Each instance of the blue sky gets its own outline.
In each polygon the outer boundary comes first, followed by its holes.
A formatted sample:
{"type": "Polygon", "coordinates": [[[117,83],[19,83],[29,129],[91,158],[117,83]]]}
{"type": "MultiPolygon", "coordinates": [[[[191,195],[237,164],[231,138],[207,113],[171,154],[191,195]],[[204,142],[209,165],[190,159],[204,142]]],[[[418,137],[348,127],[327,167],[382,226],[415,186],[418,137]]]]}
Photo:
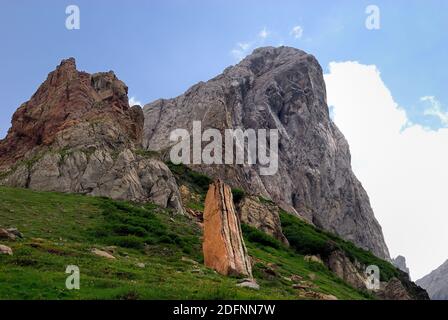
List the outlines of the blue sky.
{"type": "Polygon", "coordinates": [[[419,99],[424,96],[435,96],[442,106],[448,105],[446,67],[448,18],[448,2],[444,0],[417,0],[372,1],[346,0],[335,1],[239,0],[204,1],[194,0],[149,1],[137,0],[124,1],[44,0],[37,1],[11,0],[0,0],[0,37],[2,45],[0,52],[0,109],[0,136],[4,136],[9,126],[12,113],[35,92],[38,86],[63,58],[74,56],[77,60],[78,68],[90,72],[113,70],[130,87],[130,95],[145,104],[156,99],[176,96],[198,81],[206,80],[218,74],[227,66],[237,61],[231,52],[240,43],[250,43],[254,46],[283,44],[303,49],[315,55],[326,71],[329,61],[357,60],[361,63],[377,65],[386,84],[394,94],[395,100],[408,111],[410,120],[436,128],[441,125],[436,117],[423,116],[424,103],[419,99]],[[368,4],[376,4],[381,9],[381,30],[369,31],[363,26],[366,18],[365,9],[368,4]],[[65,8],[72,3],[78,5],[81,12],[81,29],[68,31],[65,27],[65,8]],[[298,25],[303,29],[302,37],[296,38],[290,34],[293,27],[298,25]],[[264,28],[268,36],[263,40],[259,35],[264,28]]]}

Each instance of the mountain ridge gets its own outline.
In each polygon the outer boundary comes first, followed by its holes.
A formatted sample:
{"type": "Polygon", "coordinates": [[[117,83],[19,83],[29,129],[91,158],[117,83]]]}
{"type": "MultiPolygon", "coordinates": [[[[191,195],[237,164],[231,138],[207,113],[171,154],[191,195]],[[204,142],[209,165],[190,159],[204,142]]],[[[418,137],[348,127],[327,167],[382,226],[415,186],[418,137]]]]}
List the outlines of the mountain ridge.
{"type": "Polygon", "coordinates": [[[426,289],[431,299],[436,300],[448,300],[448,259],[442,265],[431,272],[427,275],[420,279],[416,281],[416,284],[425,289],[426,289]]]}
{"type": "Polygon", "coordinates": [[[279,169],[276,175],[263,177],[258,174],[257,166],[245,166],[191,165],[194,169],[215,178],[219,178],[234,187],[240,187],[253,193],[271,199],[287,211],[295,214],[324,229],[334,232],[383,258],[391,259],[379,224],[374,216],[367,193],[351,170],[349,146],[343,135],[331,120],[326,102],[326,90],[321,67],[315,57],[295,48],[287,47],[265,47],[257,49],[237,65],[226,68],[223,73],[206,82],[201,82],[189,88],[184,94],[172,99],[160,99],[146,105],[143,109],[145,116],[143,147],[149,150],[162,152],[173,146],[168,136],[173,129],[182,128],[192,132],[192,121],[202,121],[202,129],[212,128],[222,130],[235,128],[250,129],[278,129],[280,134],[279,151],[279,169]]]}

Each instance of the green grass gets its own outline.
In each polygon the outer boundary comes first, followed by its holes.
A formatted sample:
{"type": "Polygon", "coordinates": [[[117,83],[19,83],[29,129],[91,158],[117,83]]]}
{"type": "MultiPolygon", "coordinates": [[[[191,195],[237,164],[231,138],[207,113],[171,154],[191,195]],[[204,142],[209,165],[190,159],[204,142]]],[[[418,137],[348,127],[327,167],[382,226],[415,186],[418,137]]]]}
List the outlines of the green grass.
{"type": "Polygon", "coordinates": [[[208,190],[209,186],[213,181],[210,177],[206,175],[192,170],[186,166],[182,164],[177,165],[167,161],[167,165],[176,178],[194,189],[197,192],[201,194],[206,194],[208,190]]]}
{"type": "Polygon", "coordinates": [[[388,281],[393,277],[397,277],[401,274],[392,264],[377,257],[369,251],[364,250],[356,246],[352,243],[344,240],[335,235],[317,228],[285,212],[281,212],[280,215],[283,231],[291,246],[299,253],[304,255],[311,254],[318,254],[325,258],[336,249],[343,250],[352,261],[357,261],[366,266],[371,265],[376,265],[380,268],[381,272],[380,276],[382,281],[388,281]]]}
{"type": "Polygon", "coordinates": [[[144,158],[160,158],[160,153],[156,151],[146,150],[142,149],[139,149],[135,150],[135,153],[140,156],[144,158]]]}
{"type": "Polygon", "coordinates": [[[236,205],[238,203],[245,197],[246,193],[244,190],[236,188],[233,188],[232,190],[233,200],[236,205]]]}
{"type": "Polygon", "coordinates": [[[197,224],[186,217],[175,215],[171,212],[149,204],[144,205],[79,195],[52,193],[0,187],[0,227],[17,227],[24,235],[24,239],[14,242],[1,242],[13,248],[14,256],[0,255],[0,299],[298,299],[302,298],[285,278],[295,274],[300,275],[307,279],[314,273],[316,291],[335,295],[341,299],[364,299],[369,297],[345,284],[324,267],[304,260],[303,256],[281,245],[277,247],[273,239],[244,228],[249,252],[255,260],[254,274],[262,288],[258,291],[236,287],[237,278],[222,276],[202,265],[201,230],[197,224]],[[81,273],[81,290],[68,291],[65,287],[67,265],[78,265],[81,273]],[[92,248],[105,249],[110,245],[115,246],[113,254],[118,259],[110,260],[91,254],[92,248]],[[266,266],[274,263],[277,267],[275,276],[265,274],[266,266]],[[145,268],[138,267],[137,263],[145,263],[145,268]],[[197,264],[188,261],[182,257],[194,260],[197,264]]]}
{"type": "Polygon", "coordinates": [[[184,185],[189,188],[190,192],[196,195],[195,200],[191,200],[185,204],[186,207],[197,211],[204,212],[204,205],[207,192],[208,192],[209,186],[213,181],[211,178],[206,175],[196,172],[192,170],[186,166],[182,164],[176,165],[169,161],[168,160],[167,165],[175,177],[179,185],[184,185]]]}
{"type": "Polygon", "coordinates": [[[242,230],[244,234],[246,240],[253,243],[261,245],[265,247],[271,247],[277,249],[283,247],[283,246],[279,241],[263,232],[255,228],[245,224],[242,224],[242,230]]]}

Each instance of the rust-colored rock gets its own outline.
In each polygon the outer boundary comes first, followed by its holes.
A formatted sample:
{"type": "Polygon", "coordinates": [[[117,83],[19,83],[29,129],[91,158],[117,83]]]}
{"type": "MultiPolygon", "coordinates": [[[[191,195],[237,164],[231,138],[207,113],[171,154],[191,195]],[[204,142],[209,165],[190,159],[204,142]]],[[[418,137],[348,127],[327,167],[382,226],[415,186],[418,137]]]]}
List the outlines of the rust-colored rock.
{"type": "MultiPolygon", "coordinates": [[[[92,126],[99,121],[116,128],[117,134],[109,135],[106,143],[116,146],[118,143],[129,144],[140,140],[143,126],[143,115],[141,110],[129,108],[127,93],[128,89],[126,85],[116,77],[113,72],[90,74],[76,70],[76,60],[71,58],[62,61],[55,71],[51,72],[46,80],[28,102],[22,104],[13,116],[12,125],[6,138],[0,142],[0,168],[10,165],[36,149],[41,149],[56,144],[60,148],[83,144],[88,146],[95,145],[95,140],[87,141],[86,135],[76,136],[71,132],[88,121],[92,126]],[[68,136],[71,141],[66,141],[68,136]],[[121,139],[116,138],[119,134],[121,139]]],[[[85,132],[86,128],[81,129],[85,132]]]]}
{"type": "Polygon", "coordinates": [[[91,74],[77,70],[75,60],[71,58],[62,62],[47,78],[28,102],[24,103],[14,114],[11,127],[6,138],[0,141],[0,185],[44,191],[79,193],[137,202],[152,202],[162,207],[170,207],[180,213],[184,213],[175,179],[166,165],[157,158],[140,152],[144,117],[141,107],[137,106],[130,107],[127,94],[129,88],[111,71],[91,74]]]}
{"type": "Polygon", "coordinates": [[[226,275],[242,275],[252,277],[251,265],[243,239],[241,229],[240,222],[234,208],[232,193],[230,187],[218,180],[211,184],[206,197],[204,215],[204,235],[203,248],[205,264],[206,266],[214,269],[221,274],[226,275]]]}

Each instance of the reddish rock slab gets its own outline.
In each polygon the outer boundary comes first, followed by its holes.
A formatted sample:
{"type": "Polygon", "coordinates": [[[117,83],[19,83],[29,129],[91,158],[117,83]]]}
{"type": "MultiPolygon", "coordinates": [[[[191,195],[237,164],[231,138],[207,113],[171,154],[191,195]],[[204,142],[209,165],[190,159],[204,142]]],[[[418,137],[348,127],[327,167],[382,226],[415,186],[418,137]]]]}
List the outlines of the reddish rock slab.
{"type": "Polygon", "coordinates": [[[205,203],[204,216],[204,233],[203,248],[205,265],[224,275],[240,275],[252,277],[251,264],[243,238],[239,219],[235,211],[232,194],[230,187],[219,180],[211,184],[208,191],[205,203]]]}

